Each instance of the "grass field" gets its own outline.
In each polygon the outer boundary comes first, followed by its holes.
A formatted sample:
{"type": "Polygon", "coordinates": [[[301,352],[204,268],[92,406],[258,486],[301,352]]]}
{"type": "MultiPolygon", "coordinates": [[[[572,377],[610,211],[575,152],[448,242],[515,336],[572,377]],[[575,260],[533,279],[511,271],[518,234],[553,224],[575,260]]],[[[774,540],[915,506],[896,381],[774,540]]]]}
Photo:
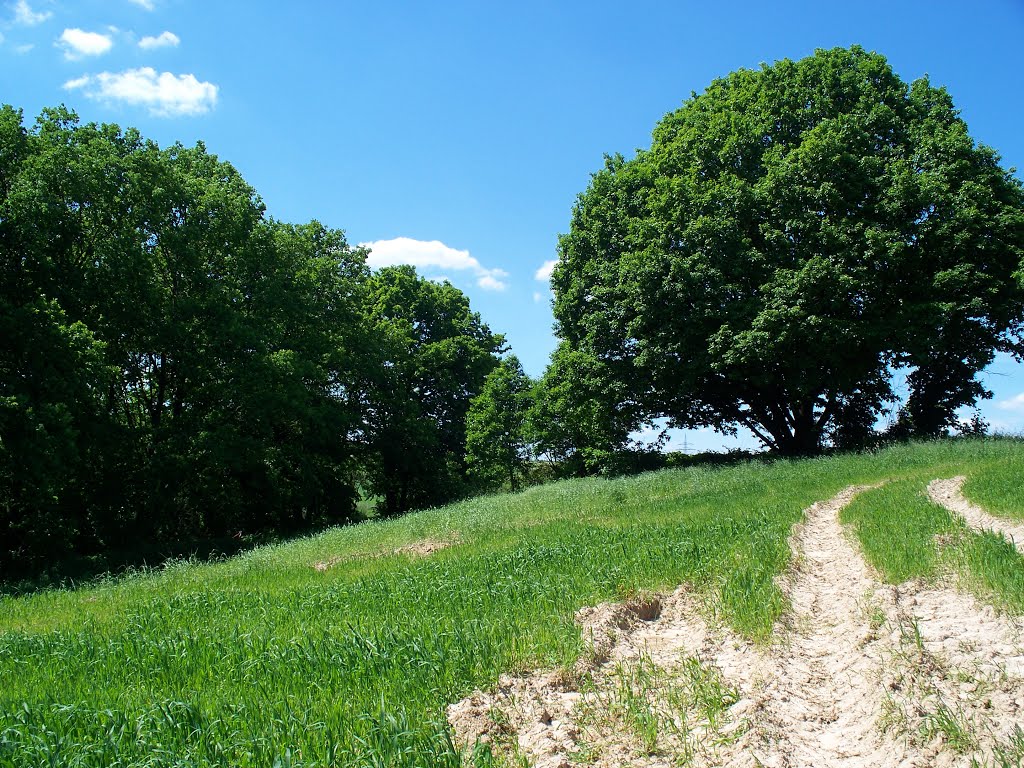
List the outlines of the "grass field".
{"type": "Polygon", "coordinates": [[[804,508],[852,483],[888,483],[859,497],[843,514],[860,538],[869,561],[887,580],[934,579],[952,573],[986,600],[1014,613],[1024,612],[1024,560],[998,537],[971,532],[923,495],[929,479],[966,474],[965,494],[1007,516],[1024,515],[1024,494],[1014,480],[1024,463],[1024,443],[1006,438],[902,446],[870,454],[703,469],[669,470],[630,478],[575,480],[331,531],[212,564],[177,563],[91,585],[0,600],[0,766],[459,766],[444,715],[445,706],[477,687],[492,685],[502,671],[573,664],[583,647],[571,615],[583,605],[690,582],[725,623],[747,636],[763,642],[786,605],[774,579],[788,564],[787,535],[804,508]],[[425,540],[451,545],[426,557],[395,550],[425,540]]]}

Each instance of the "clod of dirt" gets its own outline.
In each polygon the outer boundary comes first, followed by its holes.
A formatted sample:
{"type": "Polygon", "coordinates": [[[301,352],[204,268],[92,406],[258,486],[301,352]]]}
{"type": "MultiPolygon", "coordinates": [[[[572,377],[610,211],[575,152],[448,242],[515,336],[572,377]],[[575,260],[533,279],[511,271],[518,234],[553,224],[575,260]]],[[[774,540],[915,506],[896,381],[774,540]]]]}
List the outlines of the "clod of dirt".
{"type": "Polygon", "coordinates": [[[453,541],[427,539],[403,546],[394,550],[394,554],[404,555],[408,555],[416,557],[426,557],[438,551],[452,546],[453,541]]]}
{"type": "Polygon", "coordinates": [[[1024,552],[1024,523],[1018,523],[992,516],[979,506],[975,505],[963,496],[962,487],[966,479],[963,475],[951,478],[933,480],[928,486],[928,494],[931,500],[963,518],[970,527],[979,530],[991,530],[1006,535],[1019,551],[1024,552]]]}

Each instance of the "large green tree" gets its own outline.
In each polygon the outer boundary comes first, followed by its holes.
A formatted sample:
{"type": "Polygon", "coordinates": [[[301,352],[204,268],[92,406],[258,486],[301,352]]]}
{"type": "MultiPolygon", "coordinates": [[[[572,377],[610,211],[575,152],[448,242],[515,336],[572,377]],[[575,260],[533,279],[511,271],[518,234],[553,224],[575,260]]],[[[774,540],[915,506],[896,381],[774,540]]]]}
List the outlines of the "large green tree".
{"type": "Polygon", "coordinates": [[[161,148],[134,132],[111,125],[82,124],[64,109],[48,110],[28,129],[19,112],[8,107],[0,110],[0,466],[0,556],[20,564],[57,555],[266,530],[286,530],[350,518],[354,513],[354,476],[366,405],[359,389],[375,359],[365,324],[366,254],[348,246],[342,233],[314,223],[295,227],[268,219],[258,196],[233,167],[198,146],[161,148]]]}
{"type": "Polygon", "coordinates": [[[533,385],[516,356],[510,355],[502,360],[487,377],[480,392],[470,403],[467,419],[466,459],[470,475],[485,488],[499,488],[506,484],[513,493],[521,487],[528,473],[531,458],[531,446],[526,430],[527,418],[533,402],[533,385]]]}
{"type": "Polygon", "coordinates": [[[1024,196],[1020,182],[1001,166],[995,151],[973,141],[946,91],[922,79],[906,85],[880,55],[856,48],[819,51],[812,57],[736,72],[715,82],[657,124],[651,148],[630,160],[612,156],[579,199],[552,278],[558,332],[569,347],[593,358],[610,378],[629,390],[622,401],[643,418],[666,417],[679,426],[709,425],[725,431],[745,426],[776,452],[801,454],[860,433],[892,399],[891,371],[909,366],[911,395],[903,416],[914,433],[934,434],[952,422],[956,408],[986,394],[975,376],[1000,350],[1020,356],[1024,292],[1020,273],[1024,251],[1024,196]]]}
{"type": "Polygon", "coordinates": [[[493,333],[471,309],[467,297],[448,282],[438,283],[422,278],[409,265],[378,269],[369,280],[367,291],[368,322],[378,351],[379,366],[364,387],[368,401],[365,439],[369,447],[367,462],[370,491],[381,498],[380,511],[388,515],[444,503],[463,495],[469,490],[466,460],[466,419],[472,399],[480,392],[489,373],[498,363],[498,353],[504,349],[503,337],[493,333]]]}

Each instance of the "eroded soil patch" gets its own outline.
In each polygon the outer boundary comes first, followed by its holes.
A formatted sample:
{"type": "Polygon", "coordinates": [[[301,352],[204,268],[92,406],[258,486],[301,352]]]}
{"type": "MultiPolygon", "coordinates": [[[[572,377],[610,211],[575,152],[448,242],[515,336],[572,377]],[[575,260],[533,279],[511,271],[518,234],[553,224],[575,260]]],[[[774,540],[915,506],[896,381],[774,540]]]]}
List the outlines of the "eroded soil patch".
{"type": "Polygon", "coordinates": [[[312,568],[320,572],[326,571],[343,562],[360,559],[369,559],[395,555],[404,555],[414,557],[426,557],[438,551],[449,547],[457,543],[456,540],[425,539],[392,549],[382,550],[377,552],[336,556],[323,561],[318,561],[312,564],[312,568]]]}
{"type": "Polygon", "coordinates": [[[962,495],[962,487],[966,479],[963,475],[947,479],[937,479],[928,484],[928,493],[931,500],[963,518],[970,527],[979,530],[991,530],[1003,534],[1013,542],[1018,551],[1024,553],[1024,523],[1017,523],[992,516],[982,508],[972,503],[962,495]]]}

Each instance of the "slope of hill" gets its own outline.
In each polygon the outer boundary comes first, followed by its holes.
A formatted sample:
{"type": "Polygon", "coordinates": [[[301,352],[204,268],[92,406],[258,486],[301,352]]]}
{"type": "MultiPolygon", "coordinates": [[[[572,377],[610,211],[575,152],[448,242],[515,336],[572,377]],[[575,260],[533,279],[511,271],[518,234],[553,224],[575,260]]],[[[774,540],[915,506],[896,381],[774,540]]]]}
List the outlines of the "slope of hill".
{"type": "Polygon", "coordinates": [[[1024,561],[1011,543],[993,532],[974,532],[955,514],[928,500],[926,486],[934,479],[966,475],[965,494],[977,488],[999,497],[998,514],[1024,516],[1024,495],[1014,480],[1024,443],[1003,439],[916,444],[860,455],[710,469],[671,470],[629,478],[570,481],[328,532],[213,564],[180,563],[82,588],[0,599],[0,765],[151,766],[406,766],[515,761],[547,764],[644,765],[874,765],[870,755],[901,743],[900,764],[1017,765],[1024,752],[1024,732],[1011,730],[1024,716],[1024,700],[1005,695],[1002,680],[1021,686],[1020,616],[1024,611],[1024,561]],[[530,723],[527,690],[557,692],[530,723]],[[447,719],[476,705],[484,727],[447,719]],[[974,651],[953,641],[961,627],[970,627],[974,651]],[[834,715],[843,738],[820,725],[834,715]],[[876,487],[835,496],[854,484],[876,487]],[[993,727],[988,711],[1008,725],[993,727]],[[783,704],[803,701],[798,713],[783,704]]]}

